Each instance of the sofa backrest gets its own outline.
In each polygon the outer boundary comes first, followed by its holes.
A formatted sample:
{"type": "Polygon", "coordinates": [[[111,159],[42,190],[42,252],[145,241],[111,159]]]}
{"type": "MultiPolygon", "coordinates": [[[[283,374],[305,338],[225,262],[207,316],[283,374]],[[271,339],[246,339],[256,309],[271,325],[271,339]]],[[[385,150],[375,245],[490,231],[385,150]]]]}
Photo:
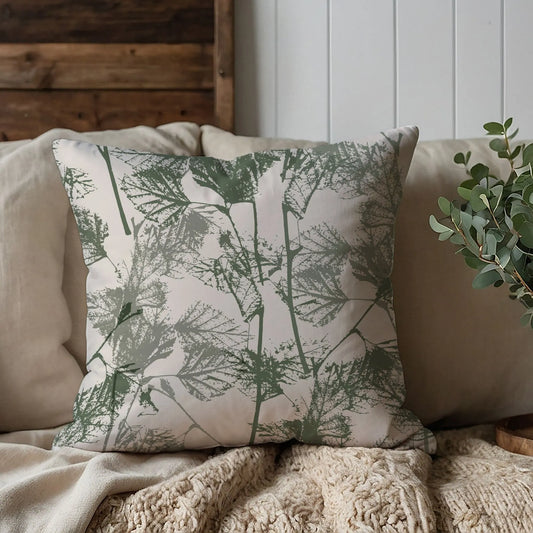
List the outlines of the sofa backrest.
{"type": "Polygon", "coordinates": [[[426,423],[441,421],[443,425],[454,426],[481,422],[533,411],[533,331],[520,325],[519,319],[524,308],[509,298],[507,286],[477,290],[471,286],[475,271],[466,266],[462,257],[454,253],[458,248],[449,242],[439,242],[437,234],[430,229],[428,219],[431,213],[439,219],[438,196],[459,200],[456,189],[458,184],[467,178],[463,168],[453,162],[454,153],[472,151],[471,164],[490,161],[491,172],[506,178],[510,171],[508,161],[498,159],[489,146],[489,138],[471,140],[454,140],[419,142],[407,178],[397,222],[393,285],[400,354],[403,360],[407,392],[407,404],[426,423]]]}

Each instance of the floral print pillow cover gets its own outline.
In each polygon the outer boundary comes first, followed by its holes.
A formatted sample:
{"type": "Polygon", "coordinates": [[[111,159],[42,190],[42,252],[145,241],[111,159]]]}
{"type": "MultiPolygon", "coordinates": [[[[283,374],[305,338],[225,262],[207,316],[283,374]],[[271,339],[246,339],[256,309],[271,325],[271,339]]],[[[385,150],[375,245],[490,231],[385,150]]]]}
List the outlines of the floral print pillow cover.
{"type": "Polygon", "coordinates": [[[394,223],[404,181],[419,130],[409,127],[388,131],[367,142],[324,145],[314,148],[254,153],[229,161],[210,158],[158,155],[64,140],[54,142],[54,154],[79,228],[88,275],[87,373],[74,405],[74,420],[58,434],[54,444],[102,451],[161,452],[292,440],[315,444],[434,448],[433,437],[403,405],[405,393],[394,324],[390,275],[392,267],[394,223]]]}

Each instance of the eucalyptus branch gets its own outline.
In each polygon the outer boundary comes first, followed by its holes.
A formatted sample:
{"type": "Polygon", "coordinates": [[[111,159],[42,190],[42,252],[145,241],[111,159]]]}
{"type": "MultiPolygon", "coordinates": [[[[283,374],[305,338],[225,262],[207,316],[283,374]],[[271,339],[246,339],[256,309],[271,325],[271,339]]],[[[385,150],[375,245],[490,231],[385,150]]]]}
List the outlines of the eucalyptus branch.
{"type": "Polygon", "coordinates": [[[512,158],[512,153],[508,135],[507,134],[507,128],[504,128],[504,141],[506,145],[507,155],[508,153],[509,158],[508,158],[511,168],[512,171],[508,179],[507,183],[510,183],[516,174],[516,170],[514,166],[514,162],[512,158]]]}
{"type": "Polygon", "coordinates": [[[527,283],[516,269],[514,269],[513,273],[513,277],[524,287],[529,294],[533,296],[533,291],[529,286],[527,283]]]}
{"type": "Polygon", "coordinates": [[[488,144],[498,157],[509,161],[511,172],[507,182],[489,174],[489,167],[481,163],[475,164],[469,172],[467,166],[471,153],[457,153],[454,158],[455,163],[464,165],[472,179],[464,181],[458,188],[458,193],[466,201],[459,207],[445,198],[439,198],[438,204],[445,217],[451,220],[452,227],[441,223],[432,215],[429,221],[431,228],[440,235],[439,239],[444,241],[453,236],[461,236],[452,241],[459,246],[468,266],[479,271],[472,284],[476,288],[498,286],[505,282],[509,284],[512,298],[520,300],[529,310],[521,322],[533,326],[531,307],[533,306],[533,181],[533,143],[528,145],[518,144],[513,150],[510,141],[518,134],[518,129],[508,135],[513,120],[509,118],[504,123],[488,122],[483,127],[489,135],[499,136],[488,144]],[[475,229],[477,237],[473,237],[471,228],[475,229]],[[517,168],[522,173],[518,176],[517,168]]]}

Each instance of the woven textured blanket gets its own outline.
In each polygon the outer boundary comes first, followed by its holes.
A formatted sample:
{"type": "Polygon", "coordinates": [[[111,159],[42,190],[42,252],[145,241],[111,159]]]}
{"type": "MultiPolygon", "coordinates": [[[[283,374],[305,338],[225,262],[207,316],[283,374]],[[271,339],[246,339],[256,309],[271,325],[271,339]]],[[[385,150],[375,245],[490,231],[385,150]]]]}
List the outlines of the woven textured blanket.
{"type": "Polygon", "coordinates": [[[480,426],[475,428],[437,432],[438,452],[433,458],[420,451],[395,451],[376,449],[319,447],[295,444],[248,447],[216,452],[206,461],[165,481],[134,493],[109,496],[102,502],[87,529],[88,533],[113,532],[278,532],[282,533],[405,532],[533,532],[533,458],[509,453],[494,445],[492,426],[480,426]]]}

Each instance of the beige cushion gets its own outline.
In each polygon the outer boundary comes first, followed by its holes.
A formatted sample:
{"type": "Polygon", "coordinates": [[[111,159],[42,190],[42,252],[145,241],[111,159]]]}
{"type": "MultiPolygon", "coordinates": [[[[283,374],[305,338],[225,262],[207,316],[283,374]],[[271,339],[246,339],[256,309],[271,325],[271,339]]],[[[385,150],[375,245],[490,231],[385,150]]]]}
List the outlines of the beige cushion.
{"type": "MultiPolygon", "coordinates": [[[[456,199],[456,185],[465,179],[464,171],[453,162],[453,155],[459,151],[473,150],[471,163],[493,161],[492,169],[506,169],[505,162],[498,160],[488,146],[489,138],[476,140],[436,141],[418,143],[408,176],[397,222],[393,283],[399,347],[404,369],[407,391],[406,405],[426,423],[438,422],[448,426],[465,425],[533,411],[533,388],[530,383],[533,372],[533,331],[519,325],[522,307],[508,298],[506,286],[475,291],[470,285],[476,272],[466,266],[462,258],[456,255],[453,244],[439,242],[436,234],[429,228],[428,219],[430,214],[438,215],[437,198],[442,195],[456,199]]],[[[278,148],[300,146],[299,141],[275,140],[239,137],[212,127],[202,126],[202,148],[205,154],[215,154],[219,157],[231,158],[256,149],[278,148]]]]}
{"type": "Polygon", "coordinates": [[[488,148],[489,138],[477,140],[435,141],[420,143],[416,150],[404,190],[404,196],[398,217],[395,265],[393,281],[400,352],[404,363],[408,405],[426,422],[442,421],[444,425],[460,425],[480,422],[533,411],[533,331],[520,325],[519,320],[524,308],[508,298],[507,286],[475,290],[470,286],[476,272],[466,266],[461,256],[455,255],[456,247],[449,242],[441,243],[428,224],[430,213],[439,216],[437,197],[458,198],[455,187],[467,177],[461,167],[453,163],[453,155],[459,151],[472,151],[471,163],[492,161],[491,170],[507,178],[509,165],[488,148]]]}
{"type": "Polygon", "coordinates": [[[56,426],[72,419],[72,405],[83,375],[85,362],[85,266],[83,262],[78,233],[59,176],[52,152],[52,140],[59,138],[79,139],[150,151],[189,155],[199,153],[199,127],[193,124],[177,123],[156,128],[140,127],[127,130],[80,134],[67,130],[52,130],[30,142],[8,143],[0,153],[0,302],[1,309],[0,334],[0,432],[56,426]]]}
{"type": "Polygon", "coordinates": [[[284,139],[276,138],[253,137],[239,136],[210,125],[203,125],[201,128],[201,135],[202,153],[207,156],[222,159],[230,160],[247,153],[277,149],[306,148],[313,147],[324,143],[301,140],[284,139]]]}

